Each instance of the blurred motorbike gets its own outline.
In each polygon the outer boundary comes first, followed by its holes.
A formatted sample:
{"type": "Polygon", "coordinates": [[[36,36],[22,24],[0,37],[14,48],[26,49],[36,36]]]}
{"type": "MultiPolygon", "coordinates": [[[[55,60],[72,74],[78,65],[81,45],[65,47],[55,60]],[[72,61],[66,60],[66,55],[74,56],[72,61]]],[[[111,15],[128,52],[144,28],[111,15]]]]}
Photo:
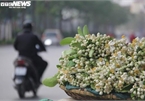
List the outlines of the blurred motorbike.
{"type": "Polygon", "coordinates": [[[37,96],[37,90],[39,86],[38,82],[36,82],[38,79],[38,74],[34,67],[34,66],[29,58],[27,58],[23,56],[18,56],[14,62],[15,69],[14,70],[14,77],[13,79],[14,83],[14,87],[17,91],[19,96],[19,98],[23,98],[25,97],[25,93],[28,92],[32,91],[34,96],[37,96]]]}

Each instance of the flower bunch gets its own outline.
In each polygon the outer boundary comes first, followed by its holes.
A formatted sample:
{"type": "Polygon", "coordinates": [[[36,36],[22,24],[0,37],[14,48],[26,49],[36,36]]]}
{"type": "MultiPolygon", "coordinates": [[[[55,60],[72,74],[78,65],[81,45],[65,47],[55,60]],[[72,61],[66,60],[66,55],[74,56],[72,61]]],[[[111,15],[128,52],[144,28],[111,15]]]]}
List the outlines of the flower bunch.
{"type": "Polygon", "coordinates": [[[125,36],[124,36],[120,39],[119,40],[106,35],[107,34],[102,34],[98,33],[97,35],[91,34],[90,35],[86,26],[84,26],[83,31],[83,33],[79,27],[78,30],[78,34],[76,34],[74,38],[70,37],[63,39],[60,43],[63,45],[69,44],[69,49],[62,52],[62,54],[60,58],[59,59],[59,64],[57,65],[58,71],[58,73],[51,78],[48,78],[43,81],[43,84],[47,86],[52,87],[59,83],[60,85],[64,85],[68,84],[79,87],[80,88],[88,88],[88,87],[94,90],[100,94],[101,95],[105,94],[109,94],[113,92],[125,93],[129,93],[130,94],[132,99],[145,99],[145,38],[135,38],[131,43],[127,43],[127,40],[125,36]]]}
{"type": "Polygon", "coordinates": [[[112,91],[121,92],[126,92],[131,93],[133,99],[144,99],[145,97],[145,79],[144,81],[145,75],[145,70],[144,72],[145,66],[145,38],[139,39],[140,38],[133,39],[135,40],[131,43],[127,43],[127,39],[123,36],[120,40],[114,39],[113,39],[109,36],[98,33],[97,35],[91,34],[90,34],[83,36],[79,35],[81,34],[76,34],[75,39],[75,40],[70,41],[72,42],[68,45],[70,46],[70,50],[65,50],[59,60],[59,73],[61,73],[57,76],[59,84],[65,85],[65,83],[68,83],[72,85],[77,86],[81,88],[89,87],[97,91],[100,95],[104,94],[108,94],[112,92],[112,91]]]}

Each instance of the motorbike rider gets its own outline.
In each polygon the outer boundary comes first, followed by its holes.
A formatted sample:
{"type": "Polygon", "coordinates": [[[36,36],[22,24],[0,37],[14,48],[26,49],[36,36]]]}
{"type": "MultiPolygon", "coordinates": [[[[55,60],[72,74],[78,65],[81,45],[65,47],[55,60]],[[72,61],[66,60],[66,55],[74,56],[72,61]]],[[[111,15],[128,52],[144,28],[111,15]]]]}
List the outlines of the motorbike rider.
{"type": "Polygon", "coordinates": [[[14,44],[14,48],[18,51],[19,56],[24,56],[29,58],[29,60],[30,58],[34,66],[35,67],[39,77],[39,81],[37,82],[41,83],[41,81],[40,81],[43,74],[48,64],[48,63],[41,58],[37,53],[39,52],[40,51],[46,51],[45,47],[39,38],[34,34],[32,30],[33,28],[32,24],[29,22],[25,23],[23,25],[23,31],[20,33],[18,35],[15,40],[14,44]],[[36,47],[37,44],[39,47],[39,51],[38,50],[36,47]]]}

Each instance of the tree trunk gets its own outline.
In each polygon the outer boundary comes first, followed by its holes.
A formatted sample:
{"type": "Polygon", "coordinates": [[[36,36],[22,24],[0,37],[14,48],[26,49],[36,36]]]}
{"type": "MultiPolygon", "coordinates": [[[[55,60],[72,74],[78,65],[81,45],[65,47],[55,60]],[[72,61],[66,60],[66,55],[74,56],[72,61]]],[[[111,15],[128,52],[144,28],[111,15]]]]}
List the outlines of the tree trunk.
{"type": "Polygon", "coordinates": [[[62,17],[62,13],[61,15],[62,10],[60,10],[59,13],[59,19],[60,17],[59,22],[59,29],[62,34],[62,19],[63,21],[62,17]]]}

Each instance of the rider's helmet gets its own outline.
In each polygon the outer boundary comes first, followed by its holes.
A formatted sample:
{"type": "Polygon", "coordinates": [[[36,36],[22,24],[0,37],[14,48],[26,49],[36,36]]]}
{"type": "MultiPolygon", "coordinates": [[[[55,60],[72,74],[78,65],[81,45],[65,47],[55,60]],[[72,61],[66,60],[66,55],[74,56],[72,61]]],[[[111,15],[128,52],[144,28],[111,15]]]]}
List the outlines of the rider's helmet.
{"type": "Polygon", "coordinates": [[[32,30],[33,27],[31,22],[29,21],[25,21],[23,24],[23,29],[32,30]]]}

